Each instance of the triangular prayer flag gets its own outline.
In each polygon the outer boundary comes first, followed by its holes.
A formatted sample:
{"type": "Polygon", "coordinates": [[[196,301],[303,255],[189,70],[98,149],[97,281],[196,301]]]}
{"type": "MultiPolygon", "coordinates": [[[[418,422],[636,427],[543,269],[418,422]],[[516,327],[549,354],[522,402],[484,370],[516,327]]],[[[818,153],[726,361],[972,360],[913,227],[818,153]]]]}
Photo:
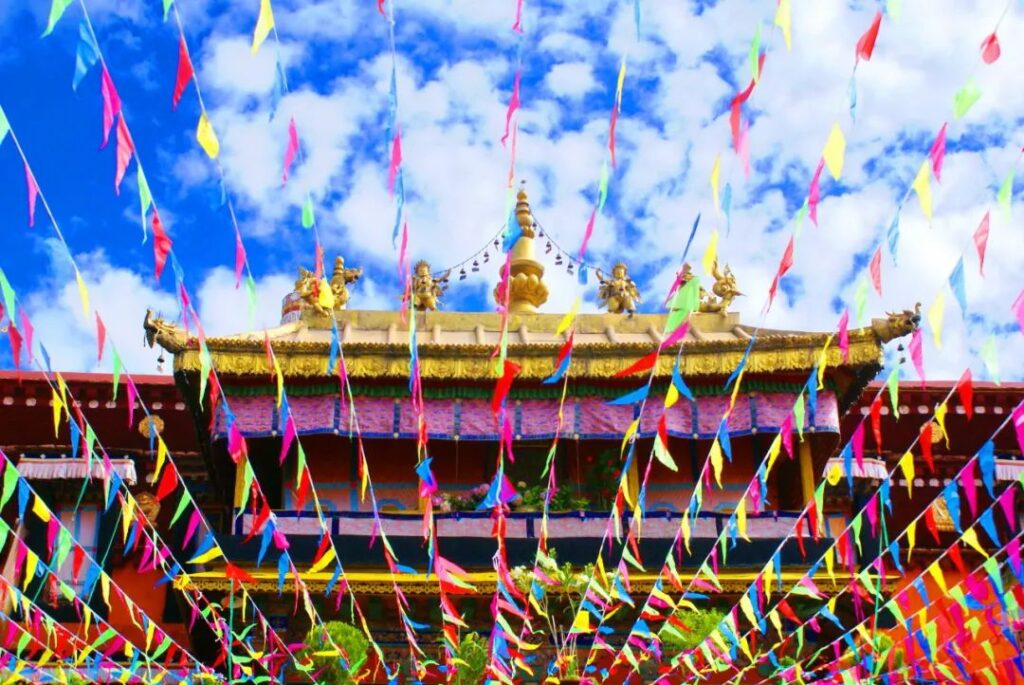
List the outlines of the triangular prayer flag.
{"type": "Polygon", "coordinates": [[[945,297],[944,291],[940,291],[933,304],[929,307],[927,315],[929,324],[932,330],[935,347],[941,350],[941,334],[944,315],[945,297]]]}
{"type": "Polygon", "coordinates": [[[997,195],[997,201],[1008,219],[1010,216],[1010,210],[1013,192],[1013,188],[1015,175],[1015,170],[1011,170],[1001,185],[997,195]]]}
{"type": "Polygon", "coordinates": [[[982,41],[981,46],[982,59],[987,64],[991,64],[998,60],[1001,54],[1000,46],[997,35],[994,31],[982,41]]]}
{"type": "Polygon", "coordinates": [[[960,306],[963,316],[966,317],[967,311],[966,293],[964,277],[964,268],[963,257],[961,256],[956,265],[949,278],[949,284],[960,306]]]}
{"type": "Polygon", "coordinates": [[[868,61],[871,59],[879,31],[882,18],[882,12],[878,10],[870,26],[867,30],[859,39],[856,46],[856,61],[862,60],[868,61]]]}
{"type": "Polygon", "coordinates": [[[34,228],[35,211],[39,190],[33,174],[26,161],[24,165],[25,179],[26,177],[29,226],[34,228]]]}
{"type": "MultiPolygon", "coordinates": [[[[79,42],[76,51],[76,56],[75,69],[72,82],[72,89],[76,90],[81,81],[85,76],[90,68],[96,64],[99,58],[97,46],[93,40],[92,35],[87,22],[83,19],[80,24],[79,29],[79,42]]],[[[4,137],[0,134],[0,141],[4,137]]]]}
{"type": "Polygon", "coordinates": [[[282,184],[287,183],[289,172],[299,151],[299,141],[294,119],[293,117],[289,122],[288,133],[288,141],[284,156],[282,180],[282,184]]]}
{"type": "Polygon", "coordinates": [[[210,122],[205,112],[202,112],[197,125],[196,134],[196,139],[210,159],[215,159],[219,154],[220,148],[218,139],[210,122]]]}
{"type": "Polygon", "coordinates": [[[880,297],[882,295],[881,264],[882,251],[880,245],[876,250],[870,262],[869,271],[874,288],[880,297]]]}
{"type": "Polygon", "coordinates": [[[702,259],[702,265],[706,273],[711,275],[715,264],[717,263],[717,247],[719,234],[716,228],[712,233],[706,250],[702,259]]]}
{"type": "Polygon", "coordinates": [[[175,84],[172,99],[172,109],[176,109],[185,90],[194,76],[194,71],[183,33],[179,41],[179,50],[177,70],[175,84]]]}
{"type": "Polygon", "coordinates": [[[774,20],[774,25],[780,28],[783,34],[784,40],[788,51],[791,51],[792,47],[791,22],[791,4],[790,0],[779,0],[774,20]]]}
{"type": "Polygon", "coordinates": [[[841,176],[845,158],[846,140],[843,132],[837,121],[833,126],[825,145],[822,156],[829,171],[835,180],[838,180],[841,176]]]}
{"type": "Polygon", "coordinates": [[[268,36],[275,25],[271,4],[269,0],[260,0],[260,7],[256,25],[254,31],[251,49],[252,54],[257,53],[261,46],[268,36]]]}
{"type": "Polygon", "coordinates": [[[954,94],[954,117],[959,120],[967,113],[980,98],[982,94],[980,89],[973,78],[954,94]]]}
{"type": "Polygon", "coordinates": [[[946,150],[947,127],[948,123],[943,123],[930,149],[929,154],[932,164],[932,170],[937,181],[941,182],[941,172],[946,150]]]}
{"type": "Polygon", "coordinates": [[[719,153],[715,159],[712,170],[710,180],[713,198],[713,202],[716,212],[720,212],[719,190],[721,166],[721,156],[719,153]]]}
{"type": "Polygon", "coordinates": [[[930,180],[931,168],[927,161],[923,162],[912,184],[912,188],[917,193],[920,206],[926,218],[930,221],[932,217],[932,197],[930,185],[930,180]]]}
{"type": "Polygon", "coordinates": [[[978,254],[979,262],[979,273],[984,277],[984,262],[990,227],[990,213],[986,212],[973,236],[973,240],[978,254]]]}
{"type": "Polygon", "coordinates": [[[53,30],[67,8],[72,4],[73,0],[52,0],[52,2],[46,27],[41,37],[47,37],[53,30]]]}

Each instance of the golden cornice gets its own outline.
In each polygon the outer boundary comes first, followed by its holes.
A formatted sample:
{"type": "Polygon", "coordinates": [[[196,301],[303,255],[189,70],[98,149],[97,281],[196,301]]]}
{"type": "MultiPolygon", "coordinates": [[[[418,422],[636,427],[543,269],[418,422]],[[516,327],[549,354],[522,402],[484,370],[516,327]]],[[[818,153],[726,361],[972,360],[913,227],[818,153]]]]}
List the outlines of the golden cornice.
{"type": "MultiPolygon", "coordinates": [[[[497,376],[491,345],[450,344],[422,346],[419,351],[420,373],[426,379],[487,380],[497,376]]],[[[808,370],[819,362],[826,335],[760,337],[747,363],[747,373],[766,373],[808,370]]],[[[641,356],[654,350],[654,344],[634,343],[593,343],[576,345],[569,374],[576,378],[610,378],[641,356]]],[[[346,370],[352,378],[407,378],[409,373],[409,355],[407,345],[383,343],[350,343],[345,346],[346,370]]],[[[696,341],[686,343],[681,370],[685,376],[729,375],[740,362],[746,347],[743,341],[696,341]]],[[[266,374],[266,359],[264,351],[244,341],[209,339],[208,343],[214,368],[221,374],[241,376],[266,374]]],[[[325,377],[328,345],[320,343],[280,341],[273,345],[283,374],[287,377],[325,377]]],[[[508,358],[521,366],[520,378],[542,379],[552,375],[559,344],[513,344],[509,343],[508,358]]],[[[831,346],[826,353],[828,367],[878,364],[882,358],[880,346],[872,336],[851,336],[848,361],[843,362],[840,350],[831,346]]],[[[198,372],[200,368],[199,350],[193,347],[175,354],[175,371],[198,372]]],[[[659,359],[655,371],[657,377],[669,377],[676,355],[668,349],[659,359]]]]}

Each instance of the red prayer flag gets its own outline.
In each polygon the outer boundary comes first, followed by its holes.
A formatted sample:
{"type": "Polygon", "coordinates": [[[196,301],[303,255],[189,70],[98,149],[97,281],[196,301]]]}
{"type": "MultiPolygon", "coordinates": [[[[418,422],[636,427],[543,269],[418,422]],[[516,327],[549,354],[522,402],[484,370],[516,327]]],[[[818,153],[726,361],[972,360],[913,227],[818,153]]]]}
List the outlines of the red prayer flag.
{"type": "Polygon", "coordinates": [[[252,583],[256,581],[251,575],[239,567],[229,562],[226,565],[224,572],[227,579],[241,583],[252,583]]]}
{"type": "Polygon", "coordinates": [[[161,501],[170,495],[177,487],[178,481],[175,468],[172,466],[166,466],[163,470],[156,494],[156,500],[161,501]]]}
{"type": "Polygon", "coordinates": [[[956,389],[960,399],[961,404],[964,408],[967,419],[970,420],[973,414],[973,396],[972,375],[969,367],[961,377],[957,384],[956,389]]]}
{"type": "Polygon", "coordinates": [[[102,121],[103,119],[103,136],[101,149],[107,146],[110,131],[113,126],[114,117],[121,112],[121,101],[107,69],[103,66],[101,74],[101,92],[103,100],[102,121]]]}
{"type": "Polygon", "coordinates": [[[1001,54],[1001,48],[996,33],[994,32],[986,37],[981,44],[982,59],[987,64],[991,64],[998,60],[1001,54]]]}
{"type": "Polygon", "coordinates": [[[929,156],[931,160],[934,174],[937,181],[941,181],[941,172],[946,149],[947,128],[948,124],[944,123],[937,135],[929,152],[929,156]]]}
{"type": "Polygon", "coordinates": [[[882,254],[880,245],[876,250],[871,260],[869,269],[872,283],[877,293],[881,296],[882,294],[881,271],[881,258],[882,254]]]}
{"type": "Polygon", "coordinates": [[[154,208],[151,222],[154,238],[153,242],[154,254],[154,267],[155,278],[159,281],[164,268],[173,243],[165,231],[156,209],[154,208]]]}
{"type": "MultiPolygon", "coordinates": [[[[282,185],[286,184],[288,179],[289,171],[299,150],[299,141],[294,119],[293,117],[289,122],[288,141],[284,156],[282,185]]],[[[400,147],[399,149],[399,163],[400,161],[400,147]]],[[[389,183],[393,182],[389,176],[389,183]]]]}
{"type": "Polygon", "coordinates": [[[304,509],[305,500],[310,488],[310,478],[308,466],[299,477],[299,484],[296,493],[296,510],[301,511],[304,509]]]}
{"type": "Polygon", "coordinates": [[[38,188],[34,176],[26,162],[24,166],[26,180],[28,199],[29,227],[34,227],[34,221],[38,192],[38,188]]]}
{"type": "Polygon", "coordinates": [[[658,350],[641,358],[626,368],[614,374],[613,378],[622,378],[627,377],[633,374],[638,373],[652,369],[656,363],[658,358],[658,350]]]}
{"type": "Polygon", "coordinates": [[[921,436],[919,441],[921,448],[923,458],[931,473],[935,474],[935,468],[932,453],[932,422],[928,420],[921,429],[921,436]]]}
{"type": "Polygon", "coordinates": [[[973,240],[977,250],[979,259],[979,273],[984,276],[983,268],[986,249],[989,235],[990,221],[990,213],[987,211],[984,216],[974,234],[973,240]]]}
{"type": "Polygon", "coordinates": [[[932,505],[925,509],[925,522],[926,526],[936,543],[938,544],[940,540],[939,532],[937,526],[932,505]]]}
{"type": "Polygon", "coordinates": [[[105,326],[98,312],[95,313],[97,329],[97,346],[98,352],[97,363],[102,361],[104,346],[105,346],[106,330],[105,326]]]}
{"type": "Polygon", "coordinates": [[[868,62],[871,59],[877,38],[882,18],[882,12],[878,10],[871,25],[868,29],[860,38],[857,43],[856,50],[856,56],[857,60],[863,59],[868,62]]]}
{"type": "Polygon", "coordinates": [[[172,100],[172,109],[176,110],[184,91],[194,76],[194,70],[189,55],[186,43],[183,35],[181,35],[179,43],[179,53],[176,80],[172,100]]]}
{"type": "MultiPolygon", "coordinates": [[[[502,145],[504,146],[510,134],[510,128],[511,120],[513,115],[520,105],[520,92],[521,70],[517,69],[514,79],[513,88],[506,114],[505,130],[501,140],[502,145]]],[[[613,109],[613,121],[612,128],[614,131],[614,123],[615,109],[613,109]]],[[[614,152],[612,156],[614,158],[614,152]]]]}
{"type": "Polygon", "coordinates": [[[14,363],[16,369],[20,369],[20,362],[22,342],[22,337],[16,326],[12,322],[8,326],[8,333],[12,356],[14,363]]]}
{"type": "Polygon", "coordinates": [[[25,312],[24,307],[18,311],[18,316],[20,323],[20,328],[23,333],[24,345],[26,352],[26,357],[29,364],[33,363],[33,357],[32,353],[34,329],[29,318],[25,312]]]}
{"type": "Polygon", "coordinates": [[[497,414],[502,403],[507,396],[514,378],[520,372],[521,367],[513,362],[506,360],[504,362],[503,373],[496,384],[491,403],[492,411],[497,414]]]}
{"type": "Polygon", "coordinates": [[[779,265],[777,273],[772,283],[770,290],[769,307],[774,299],[780,280],[791,267],[793,263],[794,240],[791,236],[779,265]]]}
{"type": "Polygon", "coordinates": [[[877,395],[870,406],[870,416],[872,429],[878,453],[881,453],[882,449],[881,424],[881,410],[882,400],[881,395],[877,395]]]}
{"type": "Polygon", "coordinates": [[[119,195],[119,188],[131,159],[134,152],[134,145],[123,116],[118,119],[116,134],[116,160],[115,183],[115,193],[119,195]]]}

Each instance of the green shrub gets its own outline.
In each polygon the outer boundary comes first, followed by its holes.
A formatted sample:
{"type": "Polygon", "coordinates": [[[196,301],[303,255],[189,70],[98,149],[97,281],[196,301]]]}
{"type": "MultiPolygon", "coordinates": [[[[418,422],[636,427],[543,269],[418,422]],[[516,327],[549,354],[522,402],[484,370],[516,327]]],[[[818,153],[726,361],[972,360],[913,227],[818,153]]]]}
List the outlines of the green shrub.
{"type": "Polygon", "coordinates": [[[454,685],[476,685],[484,681],[484,674],[488,664],[489,653],[487,641],[477,633],[473,632],[463,635],[457,658],[467,663],[459,665],[457,675],[454,681],[454,685]]]}
{"type": "Polygon", "coordinates": [[[677,635],[664,629],[663,628],[659,635],[666,650],[690,650],[695,648],[709,635],[713,632],[722,620],[725,614],[717,609],[709,609],[687,610],[683,609],[676,612],[675,617],[685,625],[688,630],[677,629],[682,635],[677,635]]]}
{"type": "Polygon", "coordinates": [[[306,646],[303,656],[308,655],[312,657],[313,671],[317,680],[326,685],[351,685],[356,682],[350,673],[357,673],[366,661],[369,648],[369,642],[361,630],[347,623],[339,621],[329,621],[323,625],[331,639],[325,640],[321,628],[313,627],[306,636],[306,646]],[[349,668],[344,668],[340,656],[313,656],[314,652],[332,650],[331,641],[346,653],[349,668]]]}

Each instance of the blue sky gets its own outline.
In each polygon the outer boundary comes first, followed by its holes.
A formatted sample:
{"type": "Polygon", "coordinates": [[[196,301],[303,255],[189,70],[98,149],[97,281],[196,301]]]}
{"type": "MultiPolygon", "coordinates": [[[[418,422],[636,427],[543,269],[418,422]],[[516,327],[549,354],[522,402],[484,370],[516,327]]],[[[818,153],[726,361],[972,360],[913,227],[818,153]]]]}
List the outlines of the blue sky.
{"type": "MultiPolygon", "coordinates": [[[[970,317],[962,317],[948,289],[943,349],[926,342],[928,374],[955,378],[970,363],[984,377],[976,352],[991,331],[997,332],[1004,379],[1024,376],[1024,361],[1009,310],[1024,271],[1018,207],[1009,218],[995,210],[984,281],[969,239],[1020,151],[1024,46],[1009,38],[1024,29],[1022,10],[1015,5],[999,28],[1004,55],[993,65],[981,64],[977,45],[997,23],[1004,1],[905,0],[900,17],[885,17],[874,57],[856,70],[857,114],[852,120],[847,98],[856,40],[870,23],[879,3],[793,1],[793,50],[771,26],[776,2],[733,0],[668,3],[642,0],[640,38],[633,25],[633,0],[596,0],[586,3],[525,0],[523,39],[511,32],[515,1],[395,0],[400,123],[402,127],[411,254],[441,268],[472,256],[504,221],[509,152],[499,143],[518,55],[523,63],[516,178],[526,179],[537,218],[564,248],[575,253],[595,199],[618,66],[624,54],[628,64],[608,202],[591,242],[590,257],[600,266],[624,259],[641,285],[645,310],[657,311],[696,213],[704,217],[690,261],[697,263],[713,229],[721,231],[719,255],[732,266],[746,295],[737,304],[745,322],[755,323],[830,128],[838,121],[848,140],[846,167],[839,183],[823,175],[819,228],[805,224],[793,269],[764,325],[783,329],[830,330],[852,295],[940,125],[950,121],[948,154],[930,226],[912,196],[902,210],[898,266],[885,254],[882,297],[869,293],[868,316],[933,301],[960,254],[965,253],[970,317]],[[728,100],[749,81],[748,49],[760,22],[766,58],[764,74],[747,107],[752,173],[748,179],[729,147],[728,100]],[[734,197],[729,221],[714,210],[708,177],[716,154],[734,197]],[[985,95],[962,121],[952,121],[952,94],[973,77],[985,95]]],[[[396,254],[390,243],[395,204],[387,193],[388,26],[369,1],[274,2],[280,44],[272,36],[255,57],[249,49],[258,1],[177,0],[203,96],[221,143],[220,159],[260,293],[257,326],[273,325],[297,265],[312,263],[313,236],[299,224],[305,194],[313,195],[328,258],[339,252],[368,271],[351,300],[355,308],[393,308],[397,302],[396,254]],[[282,189],[280,176],[289,118],[294,117],[306,157],[282,189]],[[291,87],[272,122],[269,116],[274,64],[279,58],[291,87]]],[[[113,193],[114,145],[100,151],[101,105],[98,68],[73,92],[70,86],[82,8],[73,3],[51,37],[40,39],[48,7],[23,0],[0,6],[0,98],[89,284],[92,299],[133,372],[152,372],[155,354],[137,345],[145,307],[175,314],[170,268],[159,285],[152,278],[152,244],[142,244],[133,164],[119,196],[113,193]]],[[[177,57],[177,25],[162,22],[159,0],[85,0],[152,188],[208,330],[221,334],[249,328],[244,296],[233,288],[234,229],[220,201],[219,175],[193,139],[199,108],[191,85],[176,112],[170,107],[177,57]]],[[[80,312],[77,291],[40,206],[35,229],[28,229],[24,174],[9,140],[0,150],[0,264],[27,303],[41,339],[59,367],[95,369],[93,326],[80,312]]],[[[494,252],[478,276],[454,285],[446,301],[449,309],[488,310],[498,265],[494,252]]],[[[584,288],[551,260],[547,265],[552,297],[544,311],[565,311],[578,293],[594,309],[594,279],[584,288]]]]}

